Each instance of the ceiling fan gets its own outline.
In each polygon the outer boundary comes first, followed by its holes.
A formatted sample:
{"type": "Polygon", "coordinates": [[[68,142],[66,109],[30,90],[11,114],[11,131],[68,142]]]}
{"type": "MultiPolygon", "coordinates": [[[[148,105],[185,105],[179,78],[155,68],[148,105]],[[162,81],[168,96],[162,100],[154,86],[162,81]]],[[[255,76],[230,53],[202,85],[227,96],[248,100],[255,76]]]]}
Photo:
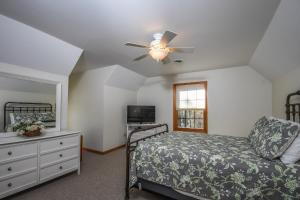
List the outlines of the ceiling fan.
{"type": "Polygon", "coordinates": [[[150,56],[158,62],[162,62],[163,64],[167,64],[171,62],[171,60],[169,56],[168,57],[169,54],[174,52],[181,53],[193,53],[194,49],[194,47],[172,47],[168,46],[168,45],[172,39],[173,40],[177,35],[177,34],[170,31],[165,31],[164,35],[161,33],[157,33],[153,34],[154,40],[149,44],[151,45],[145,45],[133,43],[127,43],[124,45],[135,47],[144,48],[149,50],[149,52],[134,59],[134,61],[138,61],[150,55],[150,56]]]}

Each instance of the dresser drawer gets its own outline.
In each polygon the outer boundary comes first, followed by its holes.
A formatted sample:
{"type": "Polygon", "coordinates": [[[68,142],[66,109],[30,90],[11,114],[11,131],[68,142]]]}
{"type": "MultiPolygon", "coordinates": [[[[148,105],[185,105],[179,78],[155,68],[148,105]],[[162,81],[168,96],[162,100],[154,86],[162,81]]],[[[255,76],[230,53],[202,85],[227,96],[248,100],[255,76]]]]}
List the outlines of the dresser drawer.
{"type": "Polygon", "coordinates": [[[72,148],[58,151],[51,153],[45,154],[40,157],[40,163],[41,167],[42,167],[48,164],[56,162],[69,158],[73,157],[74,158],[79,156],[79,152],[78,147],[76,147],[72,148]]]}
{"type": "Polygon", "coordinates": [[[37,155],[37,144],[35,143],[31,143],[33,144],[24,144],[9,146],[7,146],[3,148],[0,147],[0,163],[12,160],[16,160],[23,157],[37,155]]]}
{"type": "Polygon", "coordinates": [[[35,171],[33,172],[19,176],[9,179],[5,180],[0,182],[0,197],[13,192],[22,190],[32,186],[33,185],[37,183],[37,171],[35,171]]]}
{"type": "Polygon", "coordinates": [[[44,141],[40,143],[40,148],[41,154],[45,153],[46,152],[53,151],[61,149],[65,147],[73,146],[77,145],[78,147],[79,143],[79,138],[78,136],[75,136],[71,137],[62,137],[51,140],[44,141]]]}
{"type": "Polygon", "coordinates": [[[16,161],[9,163],[1,165],[0,166],[0,180],[5,177],[16,175],[17,175],[21,172],[23,172],[35,169],[36,171],[37,167],[37,157],[32,157],[34,158],[30,158],[22,160],[16,161]]]}
{"type": "Polygon", "coordinates": [[[74,169],[75,171],[78,167],[78,159],[72,159],[58,164],[47,167],[40,170],[40,181],[48,180],[49,179],[53,178],[62,174],[70,171],[74,169]]]}

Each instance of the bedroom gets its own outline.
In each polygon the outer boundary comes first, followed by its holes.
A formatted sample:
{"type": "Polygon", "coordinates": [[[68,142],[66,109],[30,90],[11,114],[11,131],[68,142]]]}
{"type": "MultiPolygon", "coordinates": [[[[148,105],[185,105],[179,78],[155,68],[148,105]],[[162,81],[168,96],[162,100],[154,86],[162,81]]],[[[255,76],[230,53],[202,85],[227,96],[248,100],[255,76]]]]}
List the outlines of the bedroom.
{"type": "Polygon", "coordinates": [[[113,199],[198,199],[300,199],[299,139],[297,130],[299,118],[298,96],[292,96],[287,114],[287,96],[300,90],[300,48],[299,0],[293,0],[199,0],[162,0],[140,1],[136,0],[70,1],[2,0],[0,4],[0,129],[0,198],[13,199],[113,199]],[[267,137],[271,140],[280,143],[269,152],[263,148],[266,144],[261,137],[267,137]],[[197,176],[202,179],[195,181],[196,172],[192,170],[193,166],[202,168],[204,158],[207,162],[206,168],[197,176]],[[136,137],[154,136],[144,141],[140,139],[137,143],[129,143],[136,137]],[[129,118],[130,109],[143,114],[129,118]],[[295,155],[287,161],[283,156],[291,152],[295,155]],[[278,139],[278,129],[286,138],[278,139]],[[286,174],[282,178],[277,177],[283,170],[286,174]],[[168,157],[164,154],[173,153],[176,157],[168,157]],[[28,123],[31,128],[19,126],[28,123]],[[251,163],[260,163],[256,169],[251,163]],[[269,170],[262,169],[262,166],[269,166],[269,170]],[[236,166],[226,165],[234,162],[236,166]],[[257,181],[261,185],[252,185],[257,181]]]}

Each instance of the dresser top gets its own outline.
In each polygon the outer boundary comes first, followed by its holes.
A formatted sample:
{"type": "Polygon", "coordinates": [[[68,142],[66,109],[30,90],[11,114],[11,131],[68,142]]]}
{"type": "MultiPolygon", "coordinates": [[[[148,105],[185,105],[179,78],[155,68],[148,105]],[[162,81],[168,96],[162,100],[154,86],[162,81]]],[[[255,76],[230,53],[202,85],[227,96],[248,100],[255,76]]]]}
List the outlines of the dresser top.
{"type": "Polygon", "coordinates": [[[40,140],[57,137],[61,137],[70,135],[74,134],[78,134],[81,132],[77,131],[66,130],[64,131],[50,132],[42,133],[42,135],[34,137],[16,136],[1,137],[0,140],[0,146],[3,145],[18,143],[33,141],[40,140]]]}

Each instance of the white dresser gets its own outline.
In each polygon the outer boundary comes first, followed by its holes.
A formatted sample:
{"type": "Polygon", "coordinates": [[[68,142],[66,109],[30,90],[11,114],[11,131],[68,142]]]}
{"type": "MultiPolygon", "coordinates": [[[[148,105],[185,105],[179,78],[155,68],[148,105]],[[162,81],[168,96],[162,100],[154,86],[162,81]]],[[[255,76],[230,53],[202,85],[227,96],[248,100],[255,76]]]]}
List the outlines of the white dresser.
{"type": "Polygon", "coordinates": [[[73,171],[77,171],[78,175],[80,174],[80,132],[64,131],[60,132],[46,133],[38,137],[29,138],[17,137],[10,137],[0,138],[0,199],[23,190],[60,176],[73,171]]]}

